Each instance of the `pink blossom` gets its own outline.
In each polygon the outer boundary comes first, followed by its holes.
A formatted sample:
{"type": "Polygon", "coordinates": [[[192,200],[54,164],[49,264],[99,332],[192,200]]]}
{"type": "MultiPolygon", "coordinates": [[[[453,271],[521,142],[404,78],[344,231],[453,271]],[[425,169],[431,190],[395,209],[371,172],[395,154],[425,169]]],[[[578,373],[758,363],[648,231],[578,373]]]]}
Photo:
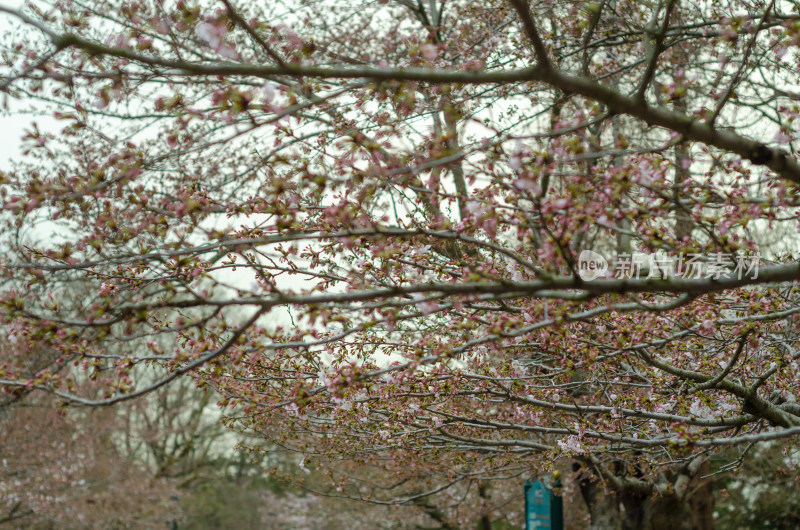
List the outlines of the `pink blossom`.
{"type": "Polygon", "coordinates": [[[213,49],[222,56],[229,59],[234,60],[238,59],[238,55],[233,44],[226,43],[223,38],[229,33],[225,24],[214,24],[205,22],[198,25],[196,29],[196,33],[200,39],[204,41],[213,49]]]}
{"type": "Polygon", "coordinates": [[[213,48],[217,48],[220,44],[222,39],[227,33],[227,29],[224,24],[217,25],[206,22],[197,25],[196,32],[199,37],[213,48]]]}
{"type": "Polygon", "coordinates": [[[167,35],[170,30],[170,25],[168,20],[161,18],[156,22],[155,26],[157,33],[163,35],[167,35]]]}
{"type": "Polygon", "coordinates": [[[217,48],[217,52],[222,56],[229,59],[234,60],[238,59],[239,56],[235,49],[232,45],[225,44],[217,48]]]}
{"type": "Polygon", "coordinates": [[[486,206],[481,204],[480,202],[473,200],[469,200],[466,205],[465,208],[470,214],[475,215],[479,215],[483,214],[486,210],[486,206]]]}
{"type": "Polygon", "coordinates": [[[429,300],[425,300],[425,296],[421,293],[413,293],[411,297],[415,300],[415,304],[418,310],[424,315],[428,315],[435,312],[439,310],[439,306],[434,302],[429,300]]]}
{"type": "Polygon", "coordinates": [[[519,190],[528,191],[536,195],[540,192],[540,188],[536,180],[530,177],[520,177],[513,182],[513,186],[519,190]]]}
{"type": "Polygon", "coordinates": [[[311,470],[305,465],[305,461],[306,457],[304,455],[303,457],[298,464],[298,465],[302,471],[303,470],[306,474],[310,474],[311,470]]]}
{"type": "Polygon", "coordinates": [[[431,62],[435,61],[438,56],[438,50],[436,46],[432,44],[424,44],[421,48],[421,54],[427,61],[431,62]]]}
{"type": "Polygon", "coordinates": [[[275,87],[277,86],[272,82],[267,81],[263,86],[262,91],[262,95],[265,103],[271,103],[274,99],[276,92],[275,87]]]}
{"type": "Polygon", "coordinates": [[[779,130],[773,137],[772,140],[775,142],[783,144],[787,144],[787,143],[791,142],[791,137],[787,134],[784,132],[779,130]]]}
{"type": "Polygon", "coordinates": [[[565,439],[559,440],[557,443],[560,448],[565,452],[570,453],[582,454],[586,452],[586,450],[580,441],[578,437],[574,435],[570,435],[565,439]]]}
{"type": "Polygon", "coordinates": [[[476,72],[484,69],[485,65],[483,61],[478,59],[474,59],[466,62],[463,66],[464,70],[474,72],[476,72]]]}

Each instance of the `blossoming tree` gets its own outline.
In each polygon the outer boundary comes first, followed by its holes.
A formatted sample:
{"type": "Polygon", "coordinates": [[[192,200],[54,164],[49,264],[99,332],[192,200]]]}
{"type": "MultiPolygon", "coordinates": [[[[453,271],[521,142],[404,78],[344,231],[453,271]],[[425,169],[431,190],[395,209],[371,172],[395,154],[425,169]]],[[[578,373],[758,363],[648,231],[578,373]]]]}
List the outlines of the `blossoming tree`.
{"type": "MultiPolygon", "coordinates": [[[[714,451],[800,435],[800,405],[796,403],[799,264],[793,259],[800,167],[795,157],[800,20],[796,2],[712,1],[426,0],[236,2],[64,1],[1,9],[18,28],[4,36],[2,89],[9,105],[50,113],[64,126],[55,133],[33,125],[25,139],[26,158],[0,175],[3,212],[2,313],[7,338],[23,353],[2,364],[0,383],[7,394],[44,390],[74,405],[109,405],[142,396],[183,376],[223,393],[231,424],[306,454],[305,467],[361,462],[382,466],[399,479],[420,476],[417,493],[365,493],[333,473],[341,493],[403,503],[459,485],[526,476],[565,461],[604,481],[623,498],[625,524],[636,526],[691,494],[714,451]],[[103,393],[80,393],[78,383],[87,377],[103,382],[103,393]],[[98,286],[85,296],[68,295],[75,281],[98,286]]],[[[581,485],[591,509],[596,489],[586,480],[581,485]]]]}

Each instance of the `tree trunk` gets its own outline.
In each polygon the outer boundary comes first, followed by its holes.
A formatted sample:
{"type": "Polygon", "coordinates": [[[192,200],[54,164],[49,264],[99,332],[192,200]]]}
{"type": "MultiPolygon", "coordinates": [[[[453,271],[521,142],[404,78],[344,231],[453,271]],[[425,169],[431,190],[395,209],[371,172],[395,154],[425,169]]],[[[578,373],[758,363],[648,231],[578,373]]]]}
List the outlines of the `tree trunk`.
{"type": "Polygon", "coordinates": [[[673,496],[657,497],[626,494],[621,496],[624,510],[622,530],[678,530],[685,527],[686,520],[683,502],[673,496]]]}
{"type": "MultiPolygon", "coordinates": [[[[692,530],[714,530],[715,522],[713,517],[714,505],[714,500],[712,480],[702,480],[689,495],[689,501],[691,508],[691,522],[692,530]]],[[[698,471],[697,476],[701,477],[710,473],[710,465],[709,461],[705,461],[698,471]]]]}
{"type": "MultiPolygon", "coordinates": [[[[618,492],[614,494],[604,493],[601,482],[593,475],[587,473],[577,477],[580,492],[589,512],[591,530],[714,530],[715,524],[713,517],[713,490],[711,481],[698,479],[708,473],[709,464],[706,460],[697,471],[689,493],[680,497],[674,494],[665,496],[645,495],[628,491],[618,492]]],[[[577,462],[573,464],[573,470],[578,471],[582,465],[577,462]]]]}
{"type": "MultiPolygon", "coordinates": [[[[578,476],[578,483],[581,495],[587,507],[589,513],[591,530],[615,530],[621,528],[619,505],[616,495],[604,493],[598,480],[594,475],[584,472],[578,476]]],[[[577,471],[582,467],[580,463],[574,461],[572,470],[577,471]]]]}

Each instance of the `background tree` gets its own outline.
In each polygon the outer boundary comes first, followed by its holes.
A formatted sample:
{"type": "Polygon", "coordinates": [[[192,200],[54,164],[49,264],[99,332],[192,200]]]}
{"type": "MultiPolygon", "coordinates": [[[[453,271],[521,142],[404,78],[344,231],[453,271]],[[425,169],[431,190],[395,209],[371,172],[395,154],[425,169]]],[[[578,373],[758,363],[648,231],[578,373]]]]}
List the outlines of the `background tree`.
{"type": "Polygon", "coordinates": [[[480,498],[483,485],[576,464],[590,513],[625,527],[675,525],[683,504],[702,486],[710,455],[721,448],[792,438],[800,432],[800,412],[793,389],[797,376],[797,263],[792,256],[800,167],[795,160],[796,78],[799,17],[795,2],[579,2],[475,1],[279,2],[266,5],[223,3],[79,2],[37,3],[9,13],[24,29],[6,36],[3,89],[11,99],[49,108],[66,126],[56,135],[34,127],[27,136],[28,160],[1,175],[7,256],[2,304],[8,337],[29,351],[54,352],[35,373],[10,364],[0,379],[8,393],[40,388],[72,404],[110,405],[145,395],[187,375],[220,393],[231,426],[306,455],[305,467],[325,469],[342,493],[379,502],[402,502],[459,488],[480,498]],[[412,491],[363,487],[345,471],[350,464],[378,466],[412,491]],[[608,276],[586,281],[579,273],[579,255],[587,249],[613,257],[608,276]],[[60,370],[71,362],[83,367],[103,391],[81,395],[60,370]],[[65,295],[73,281],[96,282],[97,298],[77,301],[65,295]],[[611,501],[600,515],[592,478],[604,480],[611,501]],[[632,251],[652,257],[643,273],[623,258],[632,251]],[[136,378],[140,364],[160,376],[136,378]]]}
{"type": "Polygon", "coordinates": [[[49,397],[30,396],[24,400],[5,404],[0,409],[0,491],[2,499],[0,506],[0,524],[10,528],[99,528],[158,527],[181,516],[180,506],[172,499],[178,494],[174,481],[156,479],[142,463],[119,451],[112,440],[120,427],[117,411],[107,409],[60,412],[49,397]]]}

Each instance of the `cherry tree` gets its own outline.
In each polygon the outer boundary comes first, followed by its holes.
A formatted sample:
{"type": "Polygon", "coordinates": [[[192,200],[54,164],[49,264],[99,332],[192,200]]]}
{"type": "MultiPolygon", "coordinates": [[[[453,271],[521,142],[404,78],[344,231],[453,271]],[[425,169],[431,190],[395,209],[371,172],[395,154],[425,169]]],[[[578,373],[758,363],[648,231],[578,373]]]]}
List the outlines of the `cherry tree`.
{"type": "MultiPolygon", "coordinates": [[[[435,494],[452,494],[460,488],[489,502],[486,485],[574,466],[594,523],[609,518],[635,528],[681,514],[671,508],[696,495],[714,452],[800,435],[800,409],[795,396],[799,264],[794,256],[800,167],[796,161],[800,24],[797,2],[727,1],[684,2],[469,0],[215,2],[107,1],[32,2],[19,10],[0,8],[17,28],[3,37],[3,91],[9,108],[48,113],[61,124],[52,131],[32,124],[24,143],[27,156],[0,174],[3,210],[2,311],[6,339],[25,352],[49,352],[35,364],[15,356],[1,366],[0,385],[11,396],[40,389],[68,404],[106,406],[140,397],[185,376],[222,394],[228,424],[303,454],[303,468],[329,474],[334,493],[379,503],[411,503],[435,494]],[[354,464],[378,466],[396,481],[371,488],[351,471],[354,464]],[[602,505],[594,478],[600,478],[620,501],[602,505]],[[100,382],[91,393],[77,391],[86,378],[100,382]],[[86,295],[72,295],[76,284],[93,286],[86,295]]],[[[706,526],[708,506],[695,510],[706,526]]]]}
{"type": "Polygon", "coordinates": [[[177,494],[174,482],[156,478],[143,466],[118,451],[114,439],[120,427],[118,411],[109,409],[58,410],[51,396],[36,394],[23,400],[13,398],[0,400],[0,493],[0,522],[18,528],[85,527],[89,528],[124,527],[132,523],[153,527],[161,526],[180,515],[178,505],[173,499],[177,494]]]}

